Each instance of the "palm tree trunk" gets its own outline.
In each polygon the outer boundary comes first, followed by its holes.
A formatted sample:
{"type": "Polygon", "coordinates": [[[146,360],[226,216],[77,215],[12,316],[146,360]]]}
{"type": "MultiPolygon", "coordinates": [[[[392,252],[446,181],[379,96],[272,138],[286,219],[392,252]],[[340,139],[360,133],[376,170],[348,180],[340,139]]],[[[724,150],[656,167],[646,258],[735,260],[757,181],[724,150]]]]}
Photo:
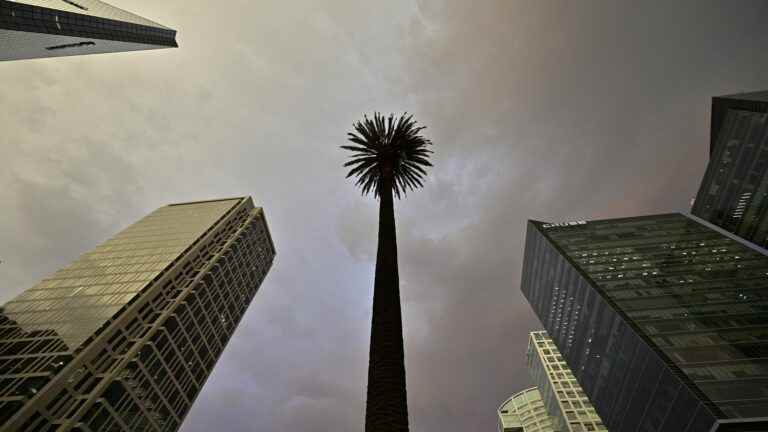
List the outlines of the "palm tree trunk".
{"type": "Polygon", "coordinates": [[[396,236],[392,190],[392,180],[386,181],[381,185],[378,245],[374,291],[366,408],[365,432],[399,432],[408,431],[408,420],[401,310],[400,304],[396,236]]]}

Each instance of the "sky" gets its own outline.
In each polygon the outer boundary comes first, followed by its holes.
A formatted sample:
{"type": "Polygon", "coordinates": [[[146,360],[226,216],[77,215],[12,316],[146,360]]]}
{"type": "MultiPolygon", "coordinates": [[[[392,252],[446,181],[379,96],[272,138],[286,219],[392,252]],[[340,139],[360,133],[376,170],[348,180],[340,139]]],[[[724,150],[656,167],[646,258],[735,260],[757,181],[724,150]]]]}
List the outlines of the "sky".
{"type": "Polygon", "coordinates": [[[7,301],[152,210],[168,203],[247,195],[264,208],[278,252],[274,265],[182,426],[182,431],[349,431],[362,430],[377,229],[377,203],[345,180],[343,145],[353,122],[374,111],[412,113],[434,143],[433,165],[424,188],[395,203],[411,431],[496,431],[496,409],[508,396],[533,385],[524,364],[528,332],[542,327],[519,291],[525,224],[529,218],[546,221],[587,220],[687,210],[707,164],[711,96],[768,89],[768,3],[764,1],[504,0],[391,0],[374,4],[352,0],[245,1],[113,0],[112,4],[177,30],[180,48],[0,63],[0,200],[0,302],[7,301]]]}

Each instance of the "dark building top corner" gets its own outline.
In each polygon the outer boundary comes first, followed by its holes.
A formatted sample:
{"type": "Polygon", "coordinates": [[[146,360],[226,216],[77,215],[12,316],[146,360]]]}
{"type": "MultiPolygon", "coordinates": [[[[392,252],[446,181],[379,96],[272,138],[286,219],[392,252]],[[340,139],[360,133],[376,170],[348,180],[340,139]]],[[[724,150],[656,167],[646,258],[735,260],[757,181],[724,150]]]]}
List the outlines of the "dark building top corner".
{"type": "Polygon", "coordinates": [[[711,121],[710,130],[710,157],[714,154],[714,150],[718,135],[728,110],[732,109],[756,112],[768,112],[768,89],[762,91],[758,91],[712,97],[711,121]]]}

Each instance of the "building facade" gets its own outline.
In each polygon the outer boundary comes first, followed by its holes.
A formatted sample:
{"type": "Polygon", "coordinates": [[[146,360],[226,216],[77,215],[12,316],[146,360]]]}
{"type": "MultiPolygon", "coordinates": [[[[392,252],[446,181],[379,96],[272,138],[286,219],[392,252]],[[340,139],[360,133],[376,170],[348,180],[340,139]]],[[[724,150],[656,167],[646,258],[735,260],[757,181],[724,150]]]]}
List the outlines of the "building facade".
{"type": "Polygon", "coordinates": [[[0,431],[173,431],[177,430],[272,264],[275,252],[262,208],[255,208],[250,197],[168,205],[156,210],[69,265],[5,304],[0,313],[0,431]]]}
{"type": "Polygon", "coordinates": [[[748,92],[730,95],[714,97],[712,98],[711,113],[710,138],[710,156],[713,154],[716,148],[721,129],[724,125],[727,114],[732,111],[741,111],[761,113],[768,112],[768,90],[764,91],[748,92]]]}
{"type": "Polygon", "coordinates": [[[175,39],[176,31],[98,0],[0,0],[0,61],[141,50],[177,47],[175,39]]]}
{"type": "Polygon", "coordinates": [[[554,430],[560,432],[568,432],[607,431],[600,418],[552,340],[544,330],[530,333],[527,353],[528,367],[534,382],[539,390],[546,410],[552,418],[554,430]]]}
{"type": "Polygon", "coordinates": [[[545,408],[539,391],[535,386],[517,393],[508,399],[499,407],[497,411],[499,423],[499,432],[556,432],[553,426],[553,420],[548,414],[545,408]]]}
{"type": "Polygon", "coordinates": [[[679,213],[553,225],[529,220],[527,232],[521,289],[607,428],[618,431],[698,432],[703,431],[752,431],[768,429],[768,257],[725,232],[679,213]]]}
{"type": "Polygon", "coordinates": [[[544,330],[530,333],[527,354],[528,369],[536,386],[517,393],[505,401],[497,410],[499,432],[571,432],[606,431],[606,429],[551,339],[544,330]]]}
{"type": "Polygon", "coordinates": [[[761,246],[768,246],[768,91],[714,98],[712,108],[712,141],[709,162],[692,208],[693,214],[761,246]]]}

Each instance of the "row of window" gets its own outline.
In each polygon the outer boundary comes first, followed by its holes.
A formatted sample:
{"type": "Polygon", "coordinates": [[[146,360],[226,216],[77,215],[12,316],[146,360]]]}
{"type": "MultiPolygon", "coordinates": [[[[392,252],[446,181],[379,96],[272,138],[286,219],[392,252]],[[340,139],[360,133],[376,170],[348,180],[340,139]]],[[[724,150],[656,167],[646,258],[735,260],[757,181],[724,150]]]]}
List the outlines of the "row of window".
{"type": "Polygon", "coordinates": [[[31,289],[24,292],[12,300],[13,303],[17,303],[41,300],[59,299],[68,298],[76,295],[81,296],[103,295],[120,293],[137,292],[146,287],[146,282],[135,282],[104,284],[73,286],[58,288],[31,289]]]}
{"type": "MultiPolygon", "coordinates": [[[[79,396],[89,394],[97,384],[111,375],[103,375],[108,371],[118,366],[118,361],[135,341],[145,335],[153,328],[162,310],[171,305],[173,300],[194,277],[210,255],[218,251],[226,240],[226,235],[230,235],[235,227],[227,226],[224,231],[214,235],[214,240],[193,258],[197,264],[193,266],[189,263],[185,264],[177,278],[160,289],[152,289],[146,294],[156,296],[137,309],[135,318],[122,328],[116,328],[103,350],[89,361],[84,361],[79,369],[67,379],[67,384],[47,407],[36,407],[36,411],[21,428],[28,431],[49,424],[58,418],[67,418],[74,415],[85,400],[79,396]],[[182,280],[184,285],[177,286],[182,280]]],[[[141,411],[135,400],[128,400],[121,398],[124,388],[119,382],[112,382],[103,396],[107,402],[112,402],[111,406],[106,407],[99,401],[90,407],[89,414],[95,413],[96,418],[88,418],[95,430],[143,430],[150,429],[156,424],[141,412],[146,412],[146,407],[141,411]],[[127,411],[126,422],[108,413],[114,413],[114,408],[127,411]],[[99,419],[110,421],[103,424],[103,428],[98,425],[99,419]]],[[[94,338],[93,329],[89,329],[86,343],[94,338]]],[[[235,222],[241,221],[247,210],[243,209],[239,212],[241,218],[236,218],[235,222]]],[[[158,412],[150,409],[152,416],[160,416],[158,412]]],[[[88,426],[83,425],[80,429],[91,430],[88,426]]]]}
{"type": "Polygon", "coordinates": [[[128,265],[105,265],[93,266],[85,268],[71,269],[65,269],[57,271],[53,276],[46,279],[50,280],[97,276],[101,276],[111,274],[117,274],[143,272],[159,271],[165,268],[171,262],[168,261],[164,262],[151,262],[128,265]]]}

